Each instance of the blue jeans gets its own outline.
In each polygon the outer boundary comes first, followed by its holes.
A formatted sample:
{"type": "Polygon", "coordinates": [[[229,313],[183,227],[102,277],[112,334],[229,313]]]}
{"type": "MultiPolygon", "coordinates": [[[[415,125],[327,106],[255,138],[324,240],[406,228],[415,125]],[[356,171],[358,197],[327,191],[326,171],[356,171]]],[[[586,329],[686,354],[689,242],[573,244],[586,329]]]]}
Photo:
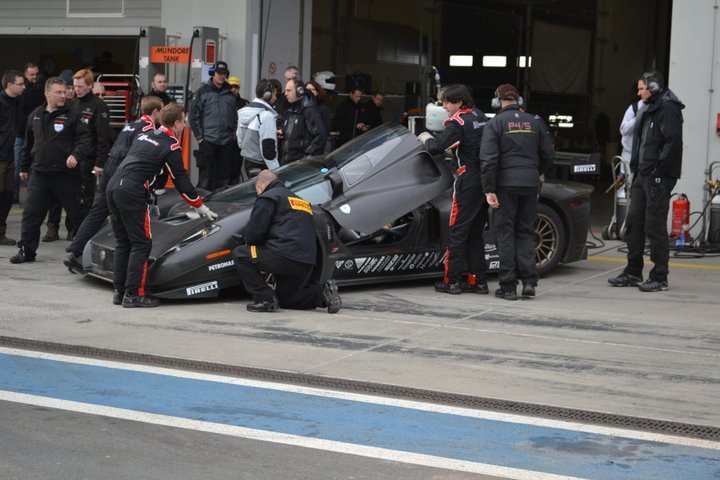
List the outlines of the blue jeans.
{"type": "Polygon", "coordinates": [[[19,203],[20,187],[20,178],[19,178],[21,159],[22,151],[24,144],[24,139],[16,136],[14,146],[14,157],[15,173],[14,184],[13,199],[13,203],[19,203]]]}

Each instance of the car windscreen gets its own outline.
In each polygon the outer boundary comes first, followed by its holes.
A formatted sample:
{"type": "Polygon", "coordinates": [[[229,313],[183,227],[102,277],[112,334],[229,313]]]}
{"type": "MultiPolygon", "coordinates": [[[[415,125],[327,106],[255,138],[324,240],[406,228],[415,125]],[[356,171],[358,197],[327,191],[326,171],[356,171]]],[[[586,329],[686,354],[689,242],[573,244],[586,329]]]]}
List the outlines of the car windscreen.
{"type": "Polygon", "coordinates": [[[374,151],[383,147],[386,143],[395,144],[392,140],[409,134],[409,130],[405,127],[396,123],[389,123],[373,129],[343,145],[326,156],[325,162],[329,168],[336,167],[341,167],[348,162],[359,157],[364,156],[371,158],[376,157],[374,151]]]}
{"type": "MultiPolygon", "coordinates": [[[[302,198],[314,204],[323,204],[331,199],[331,189],[330,182],[323,177],[327,171],[322,162],[316,161],[297,161],[282,167],[275,172],[284,186],[292,191],[302,198]]],[[[251,179],[228,189],[214,193],[207,197],[207,201],[229,202],[236,203],[254,203],[256,198],[255,179],[251,179]]]]}

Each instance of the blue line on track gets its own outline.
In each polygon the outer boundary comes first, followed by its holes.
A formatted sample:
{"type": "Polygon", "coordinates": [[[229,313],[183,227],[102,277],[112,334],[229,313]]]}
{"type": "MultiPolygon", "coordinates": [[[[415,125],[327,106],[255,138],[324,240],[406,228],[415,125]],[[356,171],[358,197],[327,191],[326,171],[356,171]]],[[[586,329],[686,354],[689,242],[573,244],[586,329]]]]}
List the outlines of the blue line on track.
{"type": "Polygon", "coordinates": [[[527,470],[592,479],[688,479],[699,480],[720,478],[720,451],[689,446],[675,445],[554,428],[521,424],[306,394],[83,364],[5,354],[0,354],[0,390],[262,430],[527,470]]]}

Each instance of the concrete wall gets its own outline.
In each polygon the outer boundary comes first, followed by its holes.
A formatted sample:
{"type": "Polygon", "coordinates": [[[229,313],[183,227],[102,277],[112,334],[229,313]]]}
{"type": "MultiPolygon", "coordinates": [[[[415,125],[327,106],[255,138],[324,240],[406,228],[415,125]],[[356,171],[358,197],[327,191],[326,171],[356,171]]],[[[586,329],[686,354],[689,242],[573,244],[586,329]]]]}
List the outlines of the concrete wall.
{"type": "MultiPolygon", "coordinates": [[[[206,3],[195,0],[162,0],[161,26],[165,27],[171,44],[188,46],[190,42],[193,26],[217,27],[220,32],[220,47],[218,57],[228,63],[231,73],[241,79],[241,96],[250,99],[254,96],[254,88],[259,78],[268,77],[281,78],[287,65],[298,65],[302,71],[310,71],[312,0],[234,0],[230,2],[220,2],[223,8],[213,8],[206,3]],[[263,11],[263,22],[259,19],[263,11]],[[261,49],[263,41],[266,45],[261,49]]],[[[184,80],[185,71],[182,65],[169,72],[172,80],[173,75],[184,80]]],[[[193,80],[200,73],[197,69],[192,69],[191,74],[193,80]]]]}
{"type": "MultiPolygon", "coordinates": [[[[672,33],[670,49],[669,88],[685,103],[683,132],[684,138],[683,174],[674,191],[686,193],[689,197],[694,212],[702,209],[704,173],[710,163],[720,160],[720,138],[715,132],[717,115],[720,111],[720,35],[718,31],[720,27],[719,0],[675,0],[673,4],[672,33]]],[[[714,178],[720,177],[720,167],[715,170],[714,178]]],[[[695,238],[700,231],[698,226],[692,233],[695,238]]]]}

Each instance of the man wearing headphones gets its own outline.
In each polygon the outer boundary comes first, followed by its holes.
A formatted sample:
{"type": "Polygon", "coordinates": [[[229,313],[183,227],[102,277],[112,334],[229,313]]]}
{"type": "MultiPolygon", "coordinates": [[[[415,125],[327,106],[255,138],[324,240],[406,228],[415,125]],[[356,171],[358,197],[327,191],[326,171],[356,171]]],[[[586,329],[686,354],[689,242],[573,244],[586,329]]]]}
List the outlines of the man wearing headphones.
{"type": "Polygon", "coordinates": [[[518,300],[516,288],[519,279],[523,284],[522,297],[534,298],[538,277],[535,266],[535,243],[533,230],[537,215],[537,207],[541,176],[553,165],[555,157],[552,138],[545,122],[539,117],[526,112],[521,108],[522,100],[517,89],[512,84],[502,84],[497,89],[492,104],[494,108],[500,108],[499,113],[485,125],[481,144],[480,157],[482,184],[489,206],[498,210],[495,222],[500,263],[498,276],[500,287],[495,293],[497,297],[509,300],[518,300]]]}
{"type": "Polygon", "coordinates": [[[237,151],[235,147],[237,122],[237,101],[227,80],[229,73],[227,63],[218,60],[209,70],[210,80],[196,91],[192,105],[189,122],[193,132],[198,142],[202,160],[198,160],[199,177],[197,186],[204,189],[215,190],[226,187],[229,183],[232,172],[232,162],[237,162],[237,151]]]}
{"type": "Polygon", "coordinates": [[[303,82],[297,77],[287,81],[285,89],[285,95],[289,103],[289,107],[285,114],[282,131],[283,139],[281,161],[283,165],[310,155],[320,155],[324,153],[324,149],[327,138],[327,133],[316,103],[312,94],[306,94],[303,82]]]}
{"type": "Polygon", "coordinates": [[[248,105],[237,111],[238,123],[236,135],[242,154],[246,178],[253,176],[250,172],[256,173],[264,169],[274,170],[279,168],[276,120],[277,114],[273,107],[277,100],[279,91],[269,79],[261,79],[258,83],[255,90],[256,96],[248,105]]]}
{"type": "Polygon", "coordinates": [[[638,82],[638,94],[647,105],[646,109],[638,114],[635,125],[630,168],[634,178],[631,190],[631,202],[626,220],[627,266],[619,276],[607,280],[610,284],[617,287],[636,286],[645,293],[668,290],[669,252],[667,218],[671,193],[681,174],[682,162],[682,110],[684,106],[674,93],[665,87],[663,76],[657,71],[645,72],[638,82]],[[643,283],[642,273],[644,262],[643,256],[646,235],[650,242],[650,258],[654,265],[647,278],[643,283]]]}

